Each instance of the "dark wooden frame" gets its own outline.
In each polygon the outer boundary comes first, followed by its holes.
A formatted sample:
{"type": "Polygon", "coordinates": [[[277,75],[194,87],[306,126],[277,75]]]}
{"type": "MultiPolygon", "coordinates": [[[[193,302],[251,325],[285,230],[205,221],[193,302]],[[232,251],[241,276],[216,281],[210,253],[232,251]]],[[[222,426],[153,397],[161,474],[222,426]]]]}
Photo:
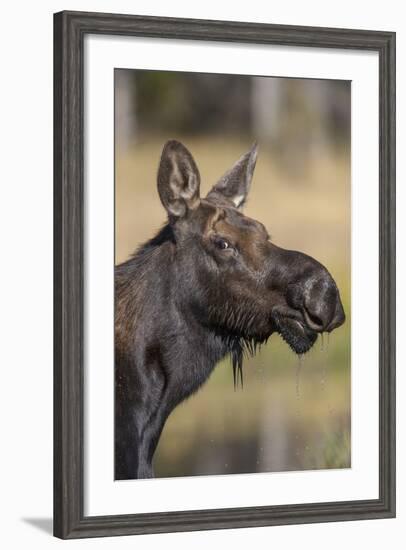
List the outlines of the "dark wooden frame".
{"type": "Polygon", "coordinates": [[[231,22],[74,12],[61,12],[54,15],[54,374],[54,535],[61,538],[72,538],[275,525],[395,517],[395,33],[327,28],[318,28],[231,22]],[[380,211],[379,241],[380,251],[380,275],[379,410],[379,499],[371,500],[306,504],[90,517],[84,516],[83,507],[83,203],[83,39],[86,34],[101,34],[268,44],[375,51],[379,53],[380,108],[380,184],[379,189],[380,211]]]}

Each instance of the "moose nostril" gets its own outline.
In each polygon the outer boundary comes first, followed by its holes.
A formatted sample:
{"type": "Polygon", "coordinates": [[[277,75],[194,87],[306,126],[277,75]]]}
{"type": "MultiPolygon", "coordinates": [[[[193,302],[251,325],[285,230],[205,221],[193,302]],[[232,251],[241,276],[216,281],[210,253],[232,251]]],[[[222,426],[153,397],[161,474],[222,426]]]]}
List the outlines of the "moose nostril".
{"type": "Polygon", "coordinates": [[[308,324],[313,328],[316,330],[321,330],[324,328],[324,324],[322,319],[315,314],[308,311],[308,310],[304,310],[307,317],[308,324]]]}
{"type": "Polygon", "coordinates": [[[323,309],[314,307],[314,308],[309,307],[305,306],[302,311],[307,325],[311,329],[317,332],[324,332],[330,321],[331,317],[328,312],[324,307],[323,309]]]}

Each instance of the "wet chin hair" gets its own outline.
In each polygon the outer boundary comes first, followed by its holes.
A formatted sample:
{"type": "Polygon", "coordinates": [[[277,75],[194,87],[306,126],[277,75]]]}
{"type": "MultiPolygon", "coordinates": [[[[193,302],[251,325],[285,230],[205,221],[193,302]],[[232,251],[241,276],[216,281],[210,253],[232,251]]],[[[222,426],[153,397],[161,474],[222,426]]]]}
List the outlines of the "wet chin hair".
{"type": "Polygon", "coordinates": [[[262,344],[266,343],[271,333],[270,329],[266,334],[259,334],[255,332],[255,327],[264,324],[264,320],[258,312],[253,312],[241,302],[238,308],[229,308],[224,306],[219,310],[213,307],[210,311],[210,323],[216,334],[221,337],[230,354],[233,372],[234,389],[240,384],[243,388],[243,363],[244,357],[250,357],[254,356],[262,344]]]}
{"type": "Polygon", "coordinates": [[[287,343],[294,353],[300,355],[305,353],[311,349],[317,339],[317,333],[309,329],[297,320],[289,318],[283,318],[276,314],[272,316],[272,318],[276,331],[280,334],[284,341],[287,343]]]}

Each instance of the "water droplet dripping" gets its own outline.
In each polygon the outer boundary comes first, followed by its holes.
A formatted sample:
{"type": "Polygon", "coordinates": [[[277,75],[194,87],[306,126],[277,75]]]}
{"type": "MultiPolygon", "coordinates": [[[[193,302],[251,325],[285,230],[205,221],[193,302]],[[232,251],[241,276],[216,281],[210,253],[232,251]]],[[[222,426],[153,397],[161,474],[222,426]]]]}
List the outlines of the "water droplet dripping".
{"type": "Polygon", "coordinates": [[[324,333],[321,333],[320,337],[321,339],[321,352],[325,351],[324,350],[324,333]]]}
{"type": "Polygon", "coordinates": [[[325,353],[321,377],[321,384],[322,390],[325,390],[327,384],[328,374],[327,370],[328,360],[328,355],[330,340],[330,333],[326,332],[326,340],[324,343],[323,334],[321,335],[322,337],[322,346],[325,353]]]}
{"type": "Polygon", "coordinates": [[[304,355],[299,353],[298,357],[298,361],[296,369],[296,398],[299,399],[300,397],[300,378],[301,370],[303,366],[304,362],[304,355]]]}

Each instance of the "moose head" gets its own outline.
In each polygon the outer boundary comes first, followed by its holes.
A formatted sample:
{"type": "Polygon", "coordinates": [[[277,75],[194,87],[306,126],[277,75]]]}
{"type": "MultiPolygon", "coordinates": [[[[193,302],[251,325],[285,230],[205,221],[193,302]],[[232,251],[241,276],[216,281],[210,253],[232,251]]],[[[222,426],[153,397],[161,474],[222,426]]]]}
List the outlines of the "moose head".
{"type": "Polygon", "coordinates": [[[243,214],[242,210],[249,192],[257,157],[257,145],[240,158],[219,180],[204,199],[200,197],[200,177],[198,168],[190,152],[179,141],[168,141],[163,150],[158,173],[158,191],[175,236],[177,253],[176,258],[180,286],[183,296],[203,324],[222,334],[230,336],[248,344],[262,343],[274,332],[278,332],[296,354],[303,354],[312,347],[320,333],[330,332],[344,322],[345,317],[337,285],[325,267],[306,254],[281,248],[271,241],[268,232],[262,223],[243,214]]]}

